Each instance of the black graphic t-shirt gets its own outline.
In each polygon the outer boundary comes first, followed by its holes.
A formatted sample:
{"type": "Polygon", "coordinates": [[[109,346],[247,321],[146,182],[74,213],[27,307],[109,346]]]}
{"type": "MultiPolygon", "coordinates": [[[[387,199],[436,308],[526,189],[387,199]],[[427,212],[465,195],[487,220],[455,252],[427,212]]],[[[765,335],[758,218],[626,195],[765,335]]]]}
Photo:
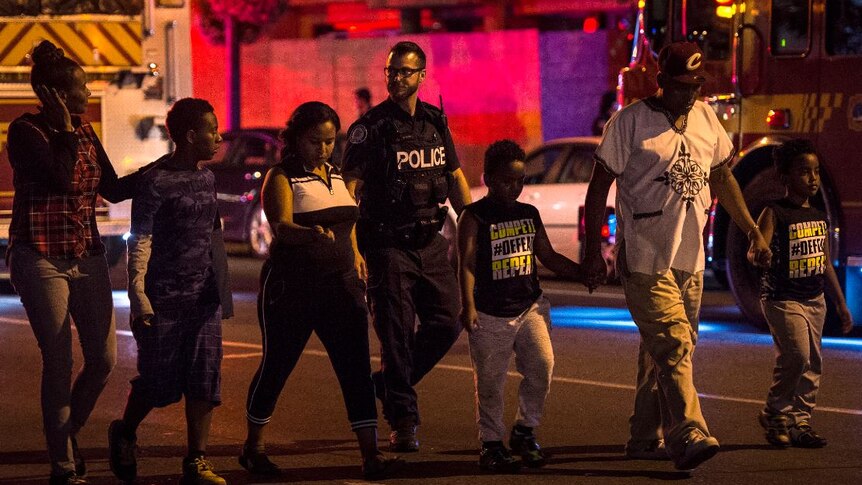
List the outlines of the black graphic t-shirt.
{"type": "Polygon", "coordinates": [[[486,197],[464,208],[474,214],[478,223],[475,285],[474,294],[477,311],[499,317],[512,317],[520,315],[541,296],[533,245],[535,236],[542,224],[538,210],[532,205],[517,202],[512,206],[504,206],[486,197]]]}
{"type": "Polygon", "coordinates": [[[770,268],[763,272],[761,284],[761,295],[763,299],[774,300],[791,300],[800,301],[810,299],[822,294],[824,287],[824,273],[829,263],[826,258],[825,247],[828,242],[828,224],[824,213],[812,207],[799,207],[786,198],[769,204],[775,215],[775,229],[771,242],[773,257],[770,268]]]}

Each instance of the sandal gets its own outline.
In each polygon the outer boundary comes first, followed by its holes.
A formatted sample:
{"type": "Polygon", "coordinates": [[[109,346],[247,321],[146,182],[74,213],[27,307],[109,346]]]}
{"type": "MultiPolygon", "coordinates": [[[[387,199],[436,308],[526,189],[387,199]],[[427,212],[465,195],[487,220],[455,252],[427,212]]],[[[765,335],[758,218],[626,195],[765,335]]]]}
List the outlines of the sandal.
{"type": "Polygon", "coordinates": [[[281,469],[269,459],[265,452],[252,452],[244,449],[242,454],[238,458],[239,464],[245,468],[249,472],[254,475],[269,476],[277,476],[281,474],[281,469]]]}
{"type": "Polygon", "coordinates": [[[371,458],[363,461],[362,466],[362,472],[364,480],[378,480],[390,477],[403,467],[404,461],[397,457],[389,458],[385,458],[381,453],[371,458]]]}

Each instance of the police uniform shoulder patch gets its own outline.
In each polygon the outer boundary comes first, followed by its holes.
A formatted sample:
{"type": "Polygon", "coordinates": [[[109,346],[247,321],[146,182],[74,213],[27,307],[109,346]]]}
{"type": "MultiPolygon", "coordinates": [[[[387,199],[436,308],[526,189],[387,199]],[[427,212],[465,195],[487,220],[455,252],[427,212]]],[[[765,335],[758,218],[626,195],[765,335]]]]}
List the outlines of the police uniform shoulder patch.
{"type": "Polygon", "coordinates": [[[368,130],[363,124],[358,124],[351,129],[348,139],[350,143],[354,144],[358,144],[363,143],[366,139],[368,134],[368,130]]]}

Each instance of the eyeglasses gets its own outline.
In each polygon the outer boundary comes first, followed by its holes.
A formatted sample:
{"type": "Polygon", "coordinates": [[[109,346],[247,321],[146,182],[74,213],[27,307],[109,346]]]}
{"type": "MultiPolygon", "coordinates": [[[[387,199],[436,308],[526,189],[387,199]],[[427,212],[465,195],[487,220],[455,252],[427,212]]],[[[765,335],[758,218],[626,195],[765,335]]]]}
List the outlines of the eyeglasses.
{"type": "Polygon", "coordinates": [[[409,78],[419,72],[420,72],[426,69],[424,67],[415,69],[405,67],[397,69],[387,67],[383,70],[387,78],[395,78],[400,77],[403,79],[409,78]]]}

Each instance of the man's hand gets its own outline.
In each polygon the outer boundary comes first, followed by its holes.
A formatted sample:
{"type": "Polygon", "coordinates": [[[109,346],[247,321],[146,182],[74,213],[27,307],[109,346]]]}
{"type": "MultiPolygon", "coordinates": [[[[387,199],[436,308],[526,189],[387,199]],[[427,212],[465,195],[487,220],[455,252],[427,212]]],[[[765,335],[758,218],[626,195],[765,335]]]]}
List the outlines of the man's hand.
{"type": "Polygon", "coordinates": [[[607,278],[607,264],[600,253],[586,254],[581,266],[582,281],[588,289],[590,293],[598,287],[606,282],[607,278]]]}
{"type": "Polygon", "coordinates": [[[459,316],[459,318],[464,329],[469,333],[470,333],[478,327],[478,315],[475,308],[463,308],[459,316]]]}
{"type": "Polygon", "coordinates": [[[749,262],[755,266],[761,268],[766,268],[770,267],[772,258],[772,253],[767,242],[765,240],[758,229],[754,229],[751,234],[750,245],[747,255],[749,262]]]}

